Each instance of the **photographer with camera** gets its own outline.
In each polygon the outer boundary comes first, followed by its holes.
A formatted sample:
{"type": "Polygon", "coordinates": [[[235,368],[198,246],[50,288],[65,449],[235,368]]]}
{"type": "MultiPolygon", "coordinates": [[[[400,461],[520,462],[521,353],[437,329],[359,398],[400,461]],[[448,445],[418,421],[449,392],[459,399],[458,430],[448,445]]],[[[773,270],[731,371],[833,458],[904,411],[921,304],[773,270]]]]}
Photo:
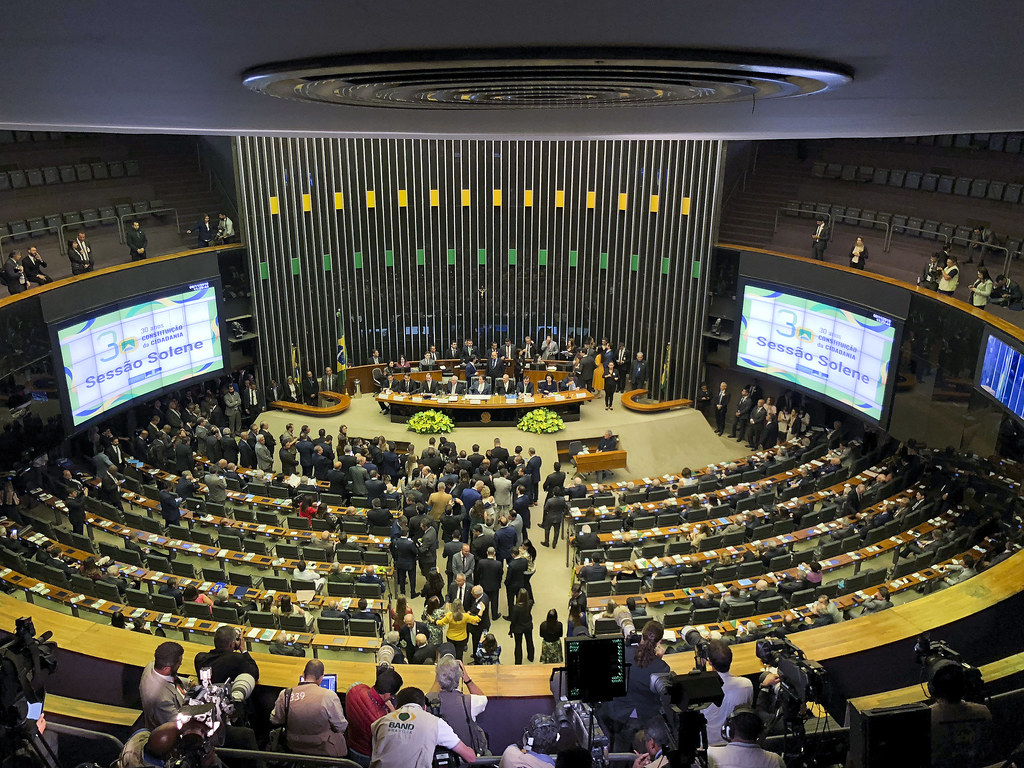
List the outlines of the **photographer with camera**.
{"type": "Polygon", "coordinates": [[[211,668],[211,682],[219,684],[243,674],[250,674],[254,679],[259,680],[259,667],[248,651],[244,636],[241,629],[224,624],[214,632],[214,650],[200,653],[196,655],[194,663],[197,675],[202,668],[211,668]]]}
{"type": "Polygon", "coordinates": [[[488,749],[488,740],[483,730],[476,722],[478,716],[484,712],[488,702],[486,695],[473,681],[461,661],[446,655],[439,660],[435,669],[435,684],[428,693],[428,698],[432,703],[437,702],[435,710],[452,728],[463,743],[469,745],[476,754],[486,754],[488,749]],[[459,689],[461,683],[465,684],[468,693],[462,693],[459,689]]]}
{"type": "MultiPolygon", "coordinates": [[[[152,768],[156,766],[165,766],[183,751],[187,739],[183,739],[176,722],[168,722],[151,731],[147,730],[140,730],[134,733],[126,743],[116,764],[117,768],[152,768]]],[[[207,743],[200,749],[198,766],[202,768],[223,768],[223,763],[217,758],[213,743],[207,743]]]]}
{"type": "MultiPolygon", "coordinates": [[[[190,694],[195,692],[188,682],[177,675],[183,661],[184,649],[179,643],[169,641],[159,644],[154,653],[154,660],[144,668],[140,682],[139,688],[145,727],[151,731],[166,723],[174,722],[191,708],[188,703],[194,699],[190,694]]],[[[215,726],[218,739],[223,738],[223,745],[232,748],[256,750],[257,746],[255,735],[250,728],[232,726],[225,722],[215,726]]]]}
{"type": "Polygon", "coordinates": [[[722,744],[708,748],[708,768],[786,768],[782,757],[776,754],[762,749],[757,743],[762,733],[763,725],[761,718],[756,711],[747,706],[737,706],[723,724],[725,735],[720,731],[712,737],[709,721],[709,743],[716,739],[722,744]]]}
{"type": "Polygon", "coordinates": [[[541,714],[531,716],[523,733],[521,748],[514,743],[508,746],[502,754],[499,768],[551,768],[555,761],[552,755],[559,739],[559,725],[552,716],[541,714]]]}
{"type": "Polygon", "coordinates": [[[733,656],[731,648],[723,640],[711,640],[708,645],[708,659],[714,672],[721,678],[723,690],[723,699],[720,705],[711,704],[703,711],[707,721],[708,746],[716,746],[726,744],[722,733],[722,728],[735,708],[741,706],[749,707],[753,699],[753,683],[746,678],[733,676],[730,672],[733,656]]]}
{"type": "Polygon", "coordinates": [[[396,710],[377,719],[372,726],[372,752],[370,768],[432,768],[435,751],[439,746],[451,750],[468,763],[475,763],[476,756],[472,749],[461,741],[452,728],[442,719],[426,711],[427,702],[423,692],[414,686],[402,689],[395,699],[396,710]]]}
{"type": "Polygon", "coordinates": [[[663,625],[656,621],[648,621],[641,631],[638,644],[627,646],[625,650],[625,662],[629,667],[628,683],[625,695],[612,700],[602,707],[601,715],[606,732],[612,739],[613,752],[623,752],[631,749],[633,737],[643,723],[649,720],[659,712],[661,704],[659,695],[652,684],[652,677],[670,672],[668,665],[662,658],[664,650],[661,645],[664,634],[663,625]]]}
{"type": "Polygon", "coordinates": [[[345,735],[348,725],[339,697],[336,692],[320,687],[324,674],[324,663],[317,659],[312,659],[306,663],[301,680],[298,686],[280,691],[270,718],[272,724],[284,727],[287,750],[300,754],[334,757],[346,757],[348,752],[345,735]]]}

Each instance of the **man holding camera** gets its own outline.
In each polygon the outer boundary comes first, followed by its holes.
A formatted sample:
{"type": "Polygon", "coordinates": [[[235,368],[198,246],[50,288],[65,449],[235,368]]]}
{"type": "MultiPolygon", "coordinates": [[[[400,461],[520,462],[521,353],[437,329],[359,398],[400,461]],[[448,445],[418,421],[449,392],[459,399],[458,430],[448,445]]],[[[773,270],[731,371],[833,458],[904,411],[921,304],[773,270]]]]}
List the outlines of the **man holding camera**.
{"type": "Polygon", "coordinates": [[[197,675],[202,668],[210,667],[211,671],[211,682],[219,684],[235,678],[241,674],[250,674],[255,680],[259,680],[259,668],[247,649],[245,639],[240,629],[229,625],[223,625],[217,629],[214,635],[214,647],[212,651],[202,652],[196,655],[194,663],[197,675]]]}

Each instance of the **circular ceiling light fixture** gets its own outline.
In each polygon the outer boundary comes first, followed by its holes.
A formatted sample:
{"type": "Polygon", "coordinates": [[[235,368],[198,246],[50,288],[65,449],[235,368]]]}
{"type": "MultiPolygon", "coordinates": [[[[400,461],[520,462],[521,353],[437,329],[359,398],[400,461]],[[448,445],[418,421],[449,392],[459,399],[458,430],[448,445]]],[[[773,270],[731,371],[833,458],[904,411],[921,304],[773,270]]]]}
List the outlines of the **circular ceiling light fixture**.
{"type": "Polygon", "coordinates": [[[435,50],[354,55],[277,63],[253,68],[243,74],[243,83],[255,91],[286,99],[345,105],[421,109],[496,109],[585,108],[749,102],[761,99],[801,96],[829,91],[851,82],[852,71],[836,63],[764,54],[655,49],[585,49],[517,48],[477,50],[435,50]]]}

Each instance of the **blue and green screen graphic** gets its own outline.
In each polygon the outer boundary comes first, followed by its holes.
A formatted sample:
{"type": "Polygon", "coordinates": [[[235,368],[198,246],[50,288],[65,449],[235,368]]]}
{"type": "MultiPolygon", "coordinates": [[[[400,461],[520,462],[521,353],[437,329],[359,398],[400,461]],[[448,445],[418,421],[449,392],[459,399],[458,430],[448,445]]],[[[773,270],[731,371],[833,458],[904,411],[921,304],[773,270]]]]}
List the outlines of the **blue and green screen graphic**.
{"type": "Polygon", "coordinates": [[[868,315],[835,306],[818,298],[805,298],[778,290],[747,284],[744,291],[736,363],[742,367],[786,381],[833,399],[878,422],[882,414],[896,332],[891,319],[878,314],[868,315]]]}
{"type": "Polygon", "coordinates": [[[134,399],[205,373],[211,373],[222,368],[223,358],[215,288],[208,283],[200,283],[170,294],[123,306],[72,324],[56,331],[74,425],[79,425],[134,399]]]}

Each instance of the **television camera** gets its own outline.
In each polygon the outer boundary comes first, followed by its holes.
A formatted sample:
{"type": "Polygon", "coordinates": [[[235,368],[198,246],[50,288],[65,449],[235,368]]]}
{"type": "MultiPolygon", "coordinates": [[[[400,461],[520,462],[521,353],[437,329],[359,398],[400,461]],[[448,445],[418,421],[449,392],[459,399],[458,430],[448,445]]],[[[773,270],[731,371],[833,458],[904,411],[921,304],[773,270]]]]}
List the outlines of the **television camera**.
{"type": "Polygon", "coordinates": [[[984,703],[983,678],[979,669],[965,662],[960,654],[943,641],[931,641],[928,634],[922,634],[917,640],[914,647],[915,662],[922,666],[922,685],[927,685],[928,696],[932,696],[931,683],[937,672],[946,666],[955,665],[963,667],[966,685],[963,699],[977,703],[984,703]]]}
{"type": "Polygon", "coordinates": [[[0,756],[0,766],[41,766],[56,767],[60,765],[48,744],[41,738],[37,724],[43,712],[46,679],[57,668],[56,643],[50,640],[51,634],[48,630],[37,639],[34,625],[30,616],[16,619],[14,635],[0,646],[0,756]]]}
{"type": "Polygon", "coordinates": [[[211,668],[205,667],[200,670],[200,683],[188,691],[186,703],[179,712],[176,721],[179,737],[171,756],[166,763],[167,768],[200,768],[206,755],[215,747],[223,744],[226,725],[244,719],[244,703],[252,693],[256,683],[252,675],[242,674],[231,680],[218,684],[211,683],[211,668]]]}

